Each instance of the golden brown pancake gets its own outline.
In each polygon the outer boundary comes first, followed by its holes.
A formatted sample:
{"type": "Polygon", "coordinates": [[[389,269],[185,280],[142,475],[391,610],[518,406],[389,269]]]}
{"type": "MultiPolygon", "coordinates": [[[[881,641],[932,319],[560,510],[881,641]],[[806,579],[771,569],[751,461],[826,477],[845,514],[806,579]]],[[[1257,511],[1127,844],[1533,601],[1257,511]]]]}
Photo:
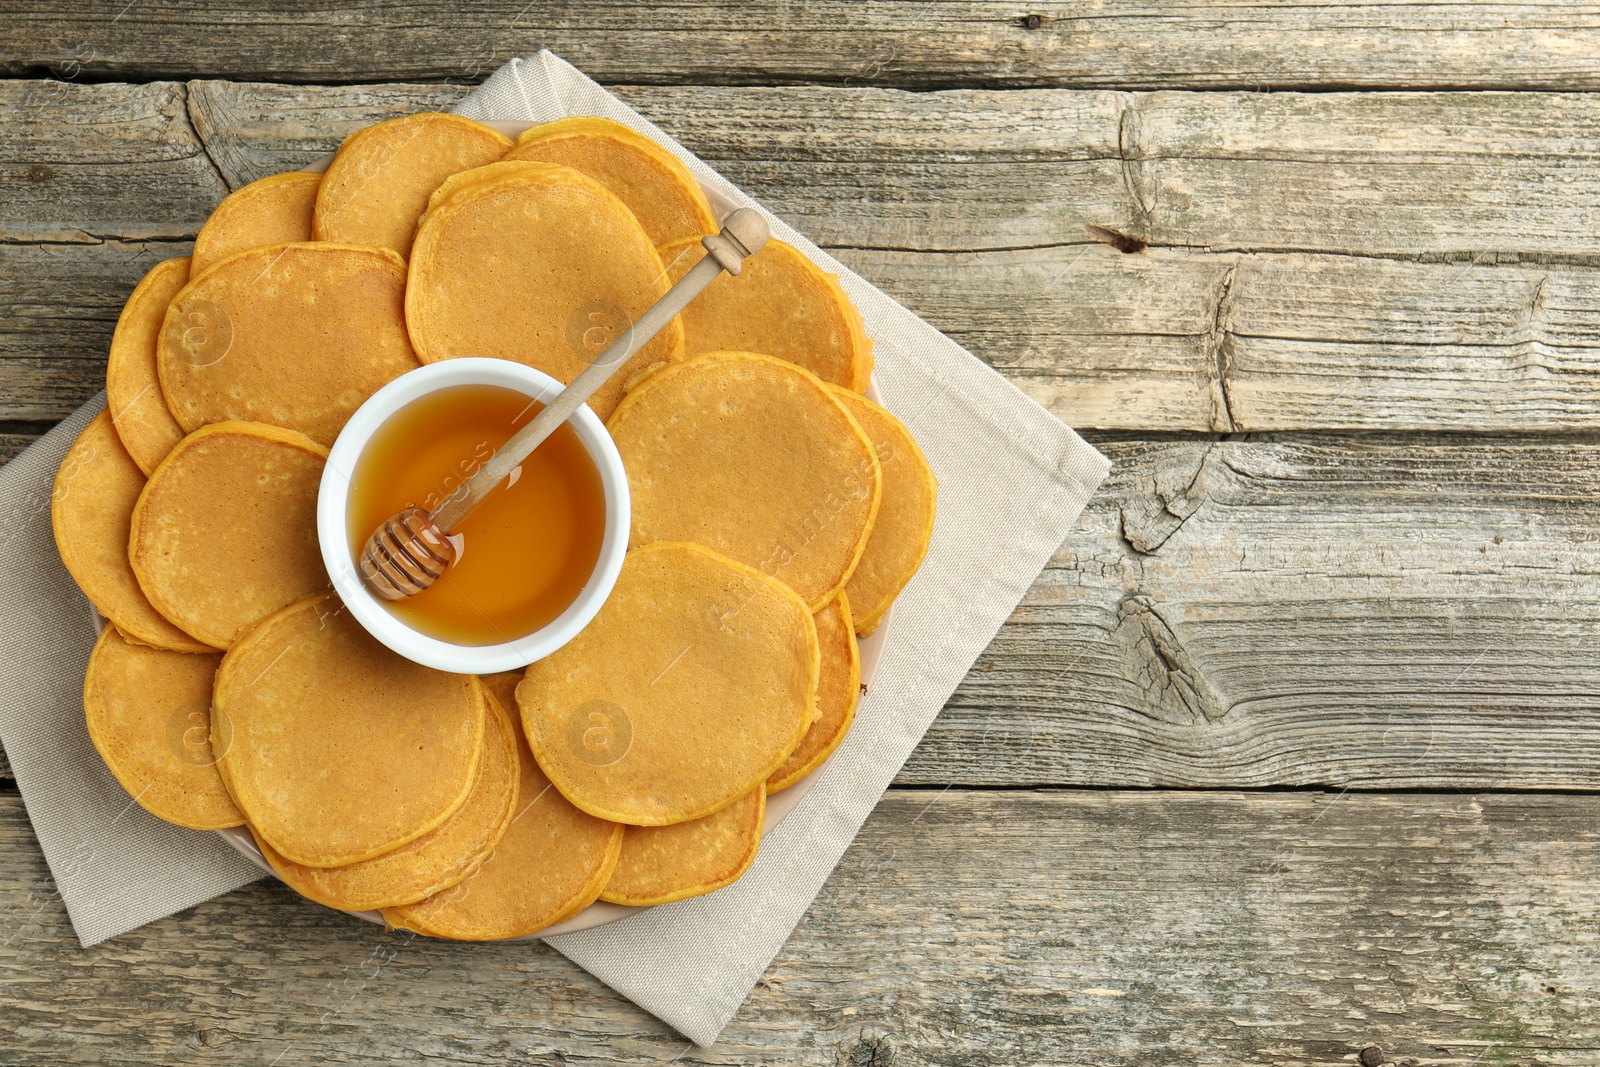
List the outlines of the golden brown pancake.
{"type": "MultiPolygon", "coordinates": [[[[503,162],[457,177],[440,190],[420,224],[411,259],[405,318],[418,356],[427,363],[463,356],[488,356],[523,362],[567,383],[592,362],[623,329],[667,291],[668,284],[654,246],[623,203],[599,183],[569,168],[530,162],[503,162]]],[[[615,408],[626,380],[642,368],[677,357],[681,348],[681,328],[675,319],[589,400],[589,406],[603,419],[615,408]]]]}
{"type": "Polygon", "coordinates": [[[231,647],[216,676],[213,710],[213,743],[222,757],[217,767],[256,834],[293,862],[316,867],[347,866],[399,848],[440,826],[463,806],[474,782],[486,727],[487,701],[472,677],[430,670],[394,654],[368,635],[332,594],[303,599],[260,623],[231,647]]]}
{"type": "Polygon", "coordinates": [[[720,811],[700,819],[668,826],[627,826],[618,865],[599,897],[609,902],[634,906],[652,906],[708,893],[737,881],[754,861],[760,844],[765,808],[766,789],[759,788],[720,811]]]}
{"type": "Polygon", "coordinates": [[[403,846],[369,860],[343,867],[310,867],[289,862],[258,837],[256,842],[272,867],[291,888],[310,899],[327,906],[347,910],[368,910],[416,902],[450,887],[471,876],[489,856],[518,811],[518,729],[505,709],[491,695],[483,751],[476,779],[464,805],[436,829],[403,846]]]}
{"type": "Polygon", "coordinates": [[[270,245],[312,241],[312,216],[322,175],[304,172],[289,172],[269,176],[250,183],[232,192],[213,211],[197,235],[194,246],[192,270],[196,277],[213,265],[241,251],[270,245]]]}
{"type": "Polygon", "coordinates": [[[416,226],[434,190],[449,176],[499,160],[511,146],[511,140],[488,126],[463,117],[440,113],[417,113],[381,122],[361,129],[347,137],[323,177],[316,200],[314,230],[317,240],[387,248],[403,257],[409,255],[416,226]]]}
{"type": "Polygon", "coordinates": [[[551,163],[576,169],[606,186],[630,209],[655,246],[717,232],[717,223],[697,180],[677,157],[648,137],[610,119],[579,115],[536,126],[522,133],[504,159],[551,163]]]}
{"type": "Polygon", "coordinates": [[[929,550],[936,514],[938,480],[909,430],[889,412],[861,396],[842,390],[835,390],[836,397],[849,409],[872,442],[883,472],[883,499],[867,546],[847,585],[857,633],[864,636],[876,628],[894,600],[916,572],[929,550]]]}
{"type": "Polygon", "coordinates": [[[827,385],[808,372],[779,359],[747,353],[711,353],[658,370],[629,392],[607,424],[628,472],[632,506],[632,547],[659,541],[694,541],[784,581],[815,611],[841,590],[861,555],[878,509],[880,472],[869,441],[827,385]]]}
{"type": "Polygon", "coordinates": [[[157,342],[169,303],[190,279],[190,257],[182,257],[157,263],[136,286],[120,314],[110,346],[106,373],[107,405],[121,441],[144,474],[148,475],[184,434],[168,409],[158,380],[156,358],[157,342]]]}
{"type": "Polygon", "coordinates": [[[530,666],[516,693],[526,736],[540,766],[566,798],[594,816],[636,825],[667,825],[697,819],[721,810],[763,783],[788,758],[813,719],[819,664],[815,625],[805,604],[785,585],[698,545],[666,542],[629,552],[613,592],[592,622],[571,643],[530,666]]]}
{"type": "Polygon", "coordinates": [[[143,808],[162,819],[195,830],[213,830],[242,825],[244,817],[232,801],[216,769],[210,738],[210,702],[213,677],[221,660],[221,654],[190,654],[153,648],[127,641],[114,626],[105,627],[92,653],[84,683],[84,707],[89,736],[114,776],[143,808]]]}
{"type": "Polygon", "coordinates": [[[216,651],[179,629],[156,611],[143,594],[129,562],[128,550],[131,516],[146,480],[115,433],[109,412],[104,411],[91,420],[68,451],[57,473],[52,499],[52,525],[58,550],[66,569],[96,608],[134,641],[154,647],[192,653],[216,651]]]}
{"type": "Polygon", "coordinates": [[[515,690],[525,674],[522,670],[517,670],[482,676],[479,677],[491,694],[516,718],[517,712],[515,690]]]}
{"type": "Polygon", "coordinates": [[[257,423],[227,422],[210,425],[187,436],[154,471],[133,512],[128,553],[142,591],[162,615],[201,642],[226,650],[249,627],[289,604],[324,589],[329,584],[316,536],[316,500],[328,451],[298,432],[257,423]]]}
{"type": "Polygon", "coordinates": [[[257,421],[298,430],[327,447],[356,408],[382,385],[419,365],[409,345],[404,320],[405,266],[392,251],[333,244],[291,242],[236,253],[192,280],[174,299],[163,324],[157,358],[161,385],[171,412],[187,433],[209,423],[231,420],[257,421]]]}
{"type": "MultiPolygon", "coordinates": [[[[738,277],[720,276],[678,316],[684,324],[684,357],[715,351],[747,351],[770,355],[802,366],[827,382],[860,392],[867,388],[873,365],[872,346],[860,314],[833,274],[828,274],[788,243],[775,239],[745,261],[738,277]]],[[[705,253],[695,237],[659,249],[673,283],[680,279],[705,253]]]]}
{"type": "Polygon", "coordinates": [[[383,910],[387,923],[431,936],[463,940],[492,940],[524,936],[572,917],[594,901],[616,867],[624,827],[581,812],[552,787],[518,734],[520,774],[518,812],[492,854],[472,877],[422,902],[383,910]]]}
{"type": "Polygon", "coordinates": [[[847,595],[841,593],[815,614],[820,653],[818,704],[819,716],[784,765],[767,780],[766,791],[772,793],[791,786],[820,766],[840,744],[852,724],[860,693],[860,658],[847,595]]]}

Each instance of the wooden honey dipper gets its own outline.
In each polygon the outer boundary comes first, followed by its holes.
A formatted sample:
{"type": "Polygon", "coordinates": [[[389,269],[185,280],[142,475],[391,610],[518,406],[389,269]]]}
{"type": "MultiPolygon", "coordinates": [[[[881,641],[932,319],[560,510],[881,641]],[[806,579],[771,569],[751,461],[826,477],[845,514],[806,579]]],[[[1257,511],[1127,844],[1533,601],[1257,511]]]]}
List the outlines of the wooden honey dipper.
{"type": "Polygon", "coordinates": [[[745,258],[758,252],[770,238],[766,220],[754,209],[740,208],[727,215],[720,233],[701,239],[707,254],[617,338],[525,427],[512,436],[502,447],[433,512],[413,506],[385,520],[366,541],[358,564],[360,573],[374,593],[385,600],[399,600],[420,593],[445,573],[457,558],[458,549],[448,535],[498,485],[669,322],[724,271],[737,277],[745,258]]]}

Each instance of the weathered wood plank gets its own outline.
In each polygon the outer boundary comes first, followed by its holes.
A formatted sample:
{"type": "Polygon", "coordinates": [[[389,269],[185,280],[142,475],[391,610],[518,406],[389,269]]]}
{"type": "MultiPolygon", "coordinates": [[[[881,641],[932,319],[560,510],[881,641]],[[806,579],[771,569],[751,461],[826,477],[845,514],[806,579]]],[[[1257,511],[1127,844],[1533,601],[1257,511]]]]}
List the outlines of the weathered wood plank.
{"type": "MultiPolygon", "coordinates": [[[[1600,269],[1529,264],[1427,264],[1300,254],[1219,255],[1161,249],[1126,256],[1100,244],[1064,248],[964,254],[839,250],[840,258],[999,369],[1070,425],[1130,430],[1467,429],[1590,429],[1600,426],[1600,269]]],[[[150,263],[188,251],[185,242],[111,242],[91,245],[1,246],[0,349],[0,418],[59,419],[100,388],[104,356],[120,304],[150,263]]]]}
{"type": "Polygon", "coordinates": [[[387,1062],[630,1064],[688,1063],[1005,1065],[1059,1063],[1169,1065],[1351,1063],[1361,1047],[1379,1045],[1392,1063],[1590,1065],[1600,1048],[1600,944],[1591,918],[1600,906],[1600,799],[1591,797],[967,792],[892,791],[717,1046],[702,1053],[543,946],[452,945],[408,940],[300,901],[278,886],[257,885],[86,951],[73,939],[15,797],[0,797],[0,906],[7,938],[0,945],[0,1054],[10,1062],[324,1065],[387,1062]]]}
{"type": "Polygon", "coordinates": [[[1098,440],[1116,467],[1063,547],[960,687],[898,778],[901,784],[1245,787],[1322,785],[1347,788],[1600,789],[1600,437],[1502,438],[1343,435],[1300,438],[1098,440]]]}
{"type": "Polygon", "coordinates": [[[41,241],[89,242],[109,238],[141,240],[190,236],[227,189],[188,120],[184,86],[170,83],[146,85],[74,85],[58,82],[0,82],[0,120],[8,134],[0,143],[0,242],[41,241]]]}
{"type": "Polygon", "coordinates": [[[189,253],[190,242],[105,242],[46,245],[0,245],[0,377],[0,419],[59,420],[103,388],[106,356],[115,322],[130,291],[147,270],[160,260],[189,253]]]}
{"type": "MultiPolygon", "coordinates": [[[[1600,98],[1542,93],[1276,94],[950,91],[918,93],[859,88],[624,88],[618,93],[814,239],[825,245],[934,251],[970,251],[1085,243],[1090,223],[1124,232],[1149,243],[1216,250],[1298,250],[1399,258],[1556,257],[1600,263],[1594,165],[1600,147],[1600,98]]],[[[261,157],[229,180],[252,178],[336,145],[341,134],[384,111],[414,109],[421,94],[413,87],[314,87],[197,83],[191,90],[214,153],[234,164],[261,157]],[[280,108],[293,118],[283,126],[298,157],[275,146],[270,117],[280,108]]]]}
{"type": "Polygon", "coordinates": [[[395,85],[351,87],[298,87],[198,80],[187,84],[190,112],[196,130],[232,188],[281,171],[294,170],[336,149],[347,135],[364,126],[401,114],[427,110],[449,110],[472,90],[464,85],[395,85]]]}
{"type": "Polygon", "coordinates": [[[1213,441],[1098,441],[1114,461],[1111,478],[996,640],[980,658],[900,776],[901,783],[1050,783],[1228,787],[1309,783],[1351,788],[1600,789],[1600,439],[1589,437],[1251,436],[1213,441]]]}
{"type": "Polygon", "coordinates": [[[1600,269],[1486,261],[1450,264],[1291,253],[1221,254],[1155,249],[1129,255],[1095,245],[983,253],[921,253],[839,250],[840,259],[996,367],[1069,424],[1081,427],[1235,431],[1316,428],[1496,430],[1592,429],[1600,424],[1600,269]]]}
{"type": "MultiPolygon", "coordinates": [[[[1600,418],[1593,355],[1600,337],[1596,273],[1589,267],[1518,262],[1518,254],[1481,249],[1457,263],[1417,263],[1337,254],[1215,253],[1161,247],[1125,256],[1088,241],[1087,223],[1134,228],[1115,200],[1131,201],[1117,163],[1089,157],[1113,152],[1122,95],[1091,93],[902,93],[799,89],[771,90],[741,110],[730,90],[709,124],[692,94],[677,89],[629,90],[639,104],[713,158],[730,157],[745,143],[773,169],[747,183],[810,233],[839,236],[872,230],[891,250],[836,248],[846,261],[1015,378],[1048,407],[1076,426],[1136,429],[1450,428],[1593,427],[1600,418]],[[1052,151],[1073,165],[1104,164],[1120,173],[1101,184],[1102,208],[1031,183],[1029,167],[1049,166],[1052,151]],[[784,169],[808,161],[851,176],[855,196],[835,183],[819,194],[784,169]],[[965,254],[905,250],[974,244],[985,229],[998,243],[1066,242],[965,254]],[[945,174],[894,212],[905,175],[945,174]],[[1010,218],[1025,229],[997,234],[1010,218]]],[[[193,83],[187,108],[200,138],[231,186],[301,164],[336,145],[347,131],[390,113],[451,104],[464,90],[449,85],[313,88],[193,83]]],[[[90,330],[77,329],[78,309],[53,317],[63,334],[0,337],[0,349],[25,360],[66,358],[47,398],[30,392],[35,382],[4,381],[13,417],[58,417],[98,386],[74,362],[82,344],[101,352],[113,313],[132,281],[87,265],[80,280],[71,261],[53,257],[38,265],[12,260],[24,286],[81,293],[97,278],[111,287],[88,298],[90,330]]],[[[1450,135],[1420,127],[1392,152],[1413,169],[1432,152],[1478,152],[1477,140],[1534,146],[1537,114],[1482,108],[1483,123],[1450,135]]],[[[1383,120],[1382,102],[1353,95],[1345,136],[1322,135],[1325,163],[1352,166],[1383,120]]],[[[76,233],[105,212],[92,196],[72,208],[51,196],[19,196],[6,210],[33,214],[32,230],[60,236],[68,210],[77,210],[76,233]]],[[[1221,153],[1286,151],[1235,114],[1215,116],[1221,153]]],[[[192,233],[219,190],[206,172],[187,194],[192,233]]],[[[160,232],[169,203],[160,200],[126,227],[135,234],[160,232]]],[[[1584,146],[1555,137],[1549,161],[1600,144],[1598,131],[1584,146]]],[[[1599,224],[1573,235],[1571,248],[1600,252],[1599,224]]],[[[1578,139],[1584,117],[1559,99],[1557,117],[1578,139]]],[[[1171,120],[1150,120],[1198,137],[1199,119],[1171,120]]],[[[1433,193],[1440,214],[1454,210],[1454,190],[1433,193]]],[[[56,138],[63,151],[76,151],[68,123],[56,138]]],[[[156,149],[123,152],[137,169],[156,149]]],[[[1328,114],[1297,117],[1303,135],[1328,114]]],[[[1298,237],[1268,233],[1267,243],[1292,245],[1298,237]]],[[[38,134],[33,159],[45,158],[46,136],[38,134]]],[[[159,142],[169,128],[152,124],[146,136],[159,142]]],[[[720,159],[730,171],[751,163],[720,159]]]]}
{"type": "Polygon", "coordinates": [[[873,89],[772,88],[733,90],[630,90],[630,99],[705,158],[826,244],[950,251],[1082,243],[1087,223],[1109,227],[1155,244],[1215,249],[1300,250],[1417,258],[1486,252],[1592,257],[1599,212],[1584,192],[1600,133],[1600,101],[1586,97],[1528,93],[1334,94],[994,92],[962,91],[917,94],[873,89]]]}
{"type": "Polygon", "coordinates": [[[1289,0],[1243,6],[1203,0],[1176,6],[1153,0],[1017,5],[990,2],[806,3],[691,0],[640,6],[619,2],[505,4],[486,0],[353,9],[318,1],[242,6],[216,3],[102,5],[80,0],[51,4],[11,4],[0,74],[148,80],[199,75],[311,82],[479,79],[511,57],[548,46],[601,81],[640,83],[846,82],[926,89],[956,85],[1238,89],[1440,87],[1592,89],[1600,84],[1594,3],[1476,2],[1297,3],[1289,0]]]}

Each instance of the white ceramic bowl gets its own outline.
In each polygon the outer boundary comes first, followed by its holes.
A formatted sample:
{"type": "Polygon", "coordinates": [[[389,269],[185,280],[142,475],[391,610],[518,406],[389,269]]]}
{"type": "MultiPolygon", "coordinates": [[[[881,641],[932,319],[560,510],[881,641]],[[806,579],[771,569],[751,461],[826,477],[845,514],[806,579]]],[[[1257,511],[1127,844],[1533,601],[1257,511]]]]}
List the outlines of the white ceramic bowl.
{"type": "Polygon", "coordinates": [[[556,651],[579,633],[597,613],[614,586],[626,552],[630,526],[630,497],[622,460],[600,419],[585,405],[569,421],[599,471],[606,513],[601,546],[595,569],[574,602],[555,620],[529,635],[499,644],[479,646],[459,645],[425,635],[408,626],[369,591],[356,566],[347,523],[351,472],[375,431],[403,407],[442,388],[466,385],[497,385],[546,402],[561,392],[563,385],[545,373],[512,361],[486,358],[460,358],[430,364],[399,377],[370,397],[351,417],[332,447],[320,486],[317,509],[317,528],[323,560],[339,597],[368,632],[396,653],[425,666],[456,673],[484,674],[519,669],[556,651]]]}

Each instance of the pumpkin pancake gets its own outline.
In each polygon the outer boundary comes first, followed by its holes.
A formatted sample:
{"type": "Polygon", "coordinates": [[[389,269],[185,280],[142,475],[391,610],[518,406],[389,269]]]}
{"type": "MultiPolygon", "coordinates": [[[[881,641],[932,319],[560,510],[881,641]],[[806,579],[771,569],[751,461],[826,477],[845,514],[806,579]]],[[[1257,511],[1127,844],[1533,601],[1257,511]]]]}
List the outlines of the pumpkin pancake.
{"type": "Polygon", "coordinates": [[[300,433],[258,423],[227,422],[210,425],[187,436],[154,471],[133,512],[128,553],[142,590],[161,614],[200,641],[224,650],[256,623],[289,604],[329,585],[316,534],[316,502],[327,450],[300,433]]]}
{"type": "Polygon", "coordinates": [[[894,600],[918,570],[929,549],[936,516],[937,479],[911,433],[894,415],[863,397],[839,388],[834,395],[848,408],[872,442],[883,472],[883,499],[867,546],[847,585],[857,633],[864,636],[875,629],[894,600]]]}
{"type": "Polygon", "coordinates": [[[263,621],[237,641],[222,661],[214,687],[213,743],[221,755],[218,767],[235,801],[257,834],[290,861],[314,867],[347,866],[392,851],[439,827],[465,804],[474,782],[486,727],[487,701],[473,677],[431,670],[396,655],[367,634],[332,594],[303,599],[263,621]]]}
{"type": "Polygon", "coordinates": [[[490,855],[518,810],[518,728],[498,701],[490,695],[482,756],[474,785],[461,808],[436,829],[403,846],[369,860],[342,867],[309,867],[287,861],[258,836],[257,843],[277,874],[296,892],[326,906],[347,910],[368,910],[416,902],[448,888],[471,876],[490,855]]]}
{"type": "Polygon", "coordinates": [[[480,676],[481,680],[493,696],[515,717],[517,707],[515,697],[515,690],[525,674],[519,670],[480,676]]]}
{"type": "MultiPolygon", "coordinates": [[[[525,363],[569,384],[623,329],[668,290],[668,283],[655,248],[626,207],[601,184],[569,168],[534,162],[502,162],[459,176],[441,188],[418,227],[406,295],[406,322],[418,356],[427,363],[463,356],[499,357],[525,363]]],[[[603,419],[616,407],[625,381],[640,369],[675,358],[681,350],[681,329],[676,318],[590,399],[589,406],[603,419]]]]}
{"type": "MultiPolygon", "coordinates": [[[[746,259],[738,277],[718,276],[680,315],[685,330],[684,356],[714,351],[750,351],[777,357],[802,366],[827,382],[860,392],[867,388],[873,365],[872,346],[860,314],[834,276],[822,270],[793,246],[775,238],[753,256],[746,259]]],[[[659,249],[674,284],[705,254],[695,237],[659,249]]]]}
{"type": "Polygon", "coordinates": [[[129,561],[128,547],[131,517],[146,480],[115,432],[109,412],[104,410],[87,425],[67,453],[57,473],[52,498],[52,526],[58,550],[65,567],[90,601],[132,640],[153,647],[192,653],[216,651],[173,625],[153,607],[142,592],[129,561]]]}
{"type": "Polygon", "coordinates": [[[787,759],[813,720],[819,664],[815,625],[803,602],[786,585],[701,546],[681,542],[657,544],[628,553],[613,592],[592,622],[569,644],[530,666],[516,694],[526,736],[541,767],[567,799],[594,816],[636,825],[666,825],[697,819],[723,809],[762,784],[787,759]]]}
{"type": "Polygon", "coordinates": [[[266,177],[241,187],[223,199],[201,228],[194,243],[192,271],[197,276],[216,263],[247,249],[292,242],[312,241],[312,216],[322,175],[303,172],[289,172],[266,177]]]}
{"type": "Polygon", "coordinates": [[[611,190],[632,212],[655,246],[717,232],[718,226],[698,182],[676,156],[650,138],[622,124],[606,118],[576,116],[536,126],[522,133],[504,159],[544,162],[569,167],[586,174],[611,190]]]}
{"type": "Polygon", "coordinates": [[[156,353],[159,334],[170,301],[189,281],[191,262],[189,256],[159,262],[145,275],[130,296],[117,321],[109,351],[106,374],[107,404],[119,437],[139,468],[148,475],[184,434],[168,410],[157,375],[156,353]]]}
{"type": "Polygon", "coordinates": [[[315,206],[314,231],[317,240],[387,248],[403,257],[410,254],[415,230],[433,192],[448,176],[499,160],[512,145],[511,140],[488,126],[460,116],[427,112],[399,117],[362,128],[346,138],[322,179],[315,206]]]}
{"type": "Polygon", "coordinates": [[[652,906],[708,893],[737,881],[754,861],[760,844],[765,809],[766,789],[758,788],[722,810],[700,819],[668,826],[630,826],[626,828],[619,863],[599,898],[613,903],[635,906],[652,906]]]}
{"type": "Polygon", "coordinates": [[[581,812],[552,787],[517,731],[520,774],[517,814],[489,857],[472,877],[419,903],[382,910],[389,925],[432,936],[462,940],[494,940],[527,935],[576,915],[595,900],[616,866],[624,827],[581,812]]]}
{"type": "Polygon", "coordinates": [[[819,716],[784,765],[767,780],[766,791],[772,793],[791,786],[820,766],[839,745],[852,724],[860,693],[860,658],[847,595],[841,593],[815,614],[820,653],[818,704],[819,716]]]}
{"type": "Polygon", "coordinates": [[[221,654],[191,654],[158,649],[130,642],[114,626],[105,627],[90,657],[84,684],[84,705],[88,734],[113,775],[143,808],[166,821],[195,830],[214,830],[241,825],[245,820],[227,792],[216,769],[210,741],[210,702],[213,677],[221,660],[221,654]]]}
{"type": "Polygon", "coordinates": [[[627,470],[632,501],[632,547],[659,541],[694,541],[785,582],[815,611],[842,589],[863,550],[878,510],[882,476],[868,439],[827,385],[805,370],[775,358],[747,353],[711,353],[658,370],[633,388],[607,423],[627,470]]]}
{"type": "Polygon", "coordinates": [[[187,433],[220,420],[250,420],[298,430],[324,446],[330,445],[355,409],[381,386],[418,365],[406,335],[403,310],[405,270],[402,260],[388,250],[319,243],[288,243],[247,250],[222,261],[191,281],[174,299],[163,324],[157,356],[161,386],[173,416],[187,433]]]}

